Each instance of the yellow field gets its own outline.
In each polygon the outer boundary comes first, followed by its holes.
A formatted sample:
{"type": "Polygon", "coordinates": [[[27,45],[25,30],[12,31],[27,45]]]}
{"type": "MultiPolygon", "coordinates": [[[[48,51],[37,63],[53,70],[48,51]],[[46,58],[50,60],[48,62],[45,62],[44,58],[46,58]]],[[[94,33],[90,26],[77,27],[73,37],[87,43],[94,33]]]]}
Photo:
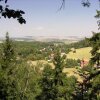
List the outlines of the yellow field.
{"type": "Polygon", "coordinates": [[[63,72],[67,74],[67,76],[72,76],[72,75],[76,77],[78,81],[82,82],[82,77],[78,75],[80,74],[76,73],[79,71],[75,68],[65,68],[64,67],[63,72]]]}
{"type": "Polygon", "coordinates": [[[71,53],[67,54],[67,58],[76,59],[84,59],[88,60],[92,57],[91,56],[90,52],[92,48],[90,47],[85,47],[87,48],[76,49],[76,53],[70,52],[71,53]]]}
{"type": "Polygon", "coordinates": [[[48,61],[44,60],[38,60],[36,61],[28,61],[28,63],[32,64],[30,65],[35,65],[36,67],[37,64],[44,65],[44,64],[48,64],[53,67],[51,68],[55,68],[54,67],[53,63],[48,63],[48,61]]]}
{"type": "MultiPolygon", "coordinates": [[[[64,67],[63,72],[67,74],[67,76],[72,76],[72,75],[76,77],[78,80],[79,81],[80,81],[81,83],[82,79],[77,73],[77,69],[75,68],[65,68],[64,67]]],[[[29,64],[33,66],[37,66],[35,65],[40,64],[42,66],[40,69],[43,70],[43,66],[42,65],[48,64],[51,65],[52,68],[54,68],[54,64],[52,63],[48,63],[47,61],[43,60],[38,60],[36,61],[28,61],[29,64]]]]}

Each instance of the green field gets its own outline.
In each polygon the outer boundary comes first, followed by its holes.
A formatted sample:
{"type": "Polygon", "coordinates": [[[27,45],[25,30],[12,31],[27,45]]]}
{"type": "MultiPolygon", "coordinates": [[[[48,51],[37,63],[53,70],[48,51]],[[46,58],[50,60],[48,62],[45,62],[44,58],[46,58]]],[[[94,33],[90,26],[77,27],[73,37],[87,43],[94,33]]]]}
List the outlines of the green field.
{"type": "Polygon", "coordinates": [[[88,47],[84,48],[76,49],[76,53],[74,53],[71,51],[68,55],[67,53],[67,58],[74,59],[84,59],[89,60],[91,57],[91,53],[90,52],[92,48],[91,47],[88,47]]]}

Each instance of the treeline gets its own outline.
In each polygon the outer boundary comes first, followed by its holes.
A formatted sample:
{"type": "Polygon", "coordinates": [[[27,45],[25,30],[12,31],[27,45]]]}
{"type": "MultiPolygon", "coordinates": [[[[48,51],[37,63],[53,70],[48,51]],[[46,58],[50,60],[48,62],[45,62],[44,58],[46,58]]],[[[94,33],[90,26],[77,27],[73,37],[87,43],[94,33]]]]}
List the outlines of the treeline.
{"type": "Polygon", "coordinates": [[[80,62],[82,62],[78,59],[79,60],[71,59],[66,59],[65,63],[66,62],[65,66],[66,64],[66,68],[75,68],[76,66],[80,66],[80,62]]]}
{"type": "Polygon", "coordinates": [[[88,47],[90,46],[90,42],[88,38],[86,38],[78,42],[72,43],[67,45],[68,48],[73,48],[77,49],[81,48],[88,47]]]}
{"type": "MultiPolygon", "coordinates": [[[[51,42],[41,42],[35,41],[37,42],[33,41],[35,42],[27,42],[23,41],[25,42],[20,42],[16,41],[15,43],[16,47],[15,45],[17,55],[22,58],[28,60],[34,60],[32,61],[37,60],[46,60],[44,59],[50,57],[48,56],[55,52],[56,49],[54,48],[56,48],[55,43],[51,42]]],[[[64,48],[63,44],[61,47],[60,44],[58,48],[62,48],[60,47],[64,48]]]]}

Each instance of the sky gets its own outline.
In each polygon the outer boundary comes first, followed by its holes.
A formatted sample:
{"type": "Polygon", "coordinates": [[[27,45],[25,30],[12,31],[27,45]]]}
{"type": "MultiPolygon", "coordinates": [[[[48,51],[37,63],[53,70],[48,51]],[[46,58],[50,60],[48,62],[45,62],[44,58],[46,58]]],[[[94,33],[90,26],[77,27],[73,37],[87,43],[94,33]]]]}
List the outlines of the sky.
{"type": "Polygon", "coordinates": [[[10,8],[16,9],[20,9],[24,11],[25,11],[25,15],[22,16],[26,19],[26,24],[22,24],[22,25],[17,22],[17,20],[13,19],[4,19],[3,16],[0,20],[0,37],[4,37],[6,32],[9,32],[10,36],[13,37],[33,36],[62,36],[60,37],[69,36],[74,36],[85,37],[90,36],[92,35],[92,31],[97,32],[99,32],[97,24],[97,19],[94,18],[94,17],[96,13],[96,9],[99,9],[99,5],[98,0],[90,0],[91,2],[91,6],[88,8],[84,8],[81,3],[82,0],[66,0],[65,7],[63,8],[59,11],[58,10],[60,7],[62,2],[60,1],[62,0],[8,0],[8,4],[10,5],[10,8]]]}

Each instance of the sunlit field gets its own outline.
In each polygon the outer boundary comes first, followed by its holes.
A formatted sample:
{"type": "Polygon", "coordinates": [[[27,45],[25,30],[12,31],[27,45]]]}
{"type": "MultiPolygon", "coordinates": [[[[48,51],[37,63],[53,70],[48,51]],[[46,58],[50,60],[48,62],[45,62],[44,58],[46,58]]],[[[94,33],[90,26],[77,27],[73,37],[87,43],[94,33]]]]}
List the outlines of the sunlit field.
{"type": "Polygon", "coordinates": [[[90,52],[92,48],[91,47],[88,47],[84,48],[76,49],[76,53],[70,52],[67,56],[67,58],[76,59],[81,59],[79,60],[84,59],[89,60],[91,57],[91,53],[90,52]]]}

